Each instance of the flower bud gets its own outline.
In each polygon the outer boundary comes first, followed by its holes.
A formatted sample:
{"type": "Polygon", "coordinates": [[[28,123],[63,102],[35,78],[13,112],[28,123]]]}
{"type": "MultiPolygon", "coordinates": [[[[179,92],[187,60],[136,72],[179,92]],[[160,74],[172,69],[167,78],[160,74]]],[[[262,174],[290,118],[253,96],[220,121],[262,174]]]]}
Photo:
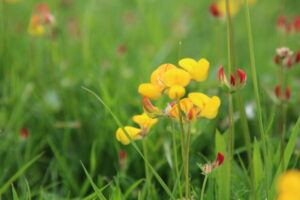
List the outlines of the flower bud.
{"type": "Polygon", "coordinates": [[[246,74],[243,70],[239,69],[237,71],[238,78],[239,76],[240,83],[241,85],[245,84],[246,78],[247,78],[246,74]]]}
{"type": "Polygon", "coordinates": [[[276,55],[275,55],[273,60],[275,64],[279,64],[279,57],[276,55]]]}
{"type": "Polygon", "coordinates": [[[216,3],[211,3],[209,7],[210,14],[214,17],[217,18],[221,16],[222,15],[218,8],[216,3]]]}
{"type": "Polygon", "coordinates": [[[146,113],[151,117],[157,117],[159,115],[163,114],[161,110],[158,108],[154,106],[153,105],[150,100],[149,98],[144,96],[142,99],[142,105],[146,113]]]}
{"type": "Polygon", "coordinates": [[[286,64],[285,62],[286,67],[291,68],[292,67],[294,63],[292,57],[288,57],[286,60],[286,64]]]}
{"type": "Polygon", "coordinates": [[[282,86],[278,85],[274,88],[274,93],[277,98],[281,98],[281,87],[282,86]]]}
{"type": "Polygon", "coordinates": [[[226,77],[224,71],[224,67],[222,66],[220,66],[218,70],[218,80],[219,80],[221,84],[225,84],[226,80],[226,77]]]}
{"type": "Polygon", "coordinates": [[[224,160],[224,155],[220,152],[218,152],[217,158],[215,162],[216,164],[217,162],[217,166],[221,166],[223,164],[224,160]]]}
{"type": "Polygon", "coordinates": [[[300,51],[297,51],[295,57],[295,63],[299,63],[300,61],[300,51]]]}
{"type": "Polygon", "coordinates": [[[232,73],[230,76],[230,84],[231,86],[235,86],[236,80],[235,81],[235,77],[232,73]]]}
{"type": "Polygon", "coordinates": [[[293,21],[293,27],[296,32],[300,31],[300,17],[295,17],[293,21]]]}
{"type": "Polygon", "coordinates": [[[20,130],[20,134],[23,139],[24,139],[28,138],[29,134],[29,132],[27,128],[26,127],[22,127],[20,130]]]}

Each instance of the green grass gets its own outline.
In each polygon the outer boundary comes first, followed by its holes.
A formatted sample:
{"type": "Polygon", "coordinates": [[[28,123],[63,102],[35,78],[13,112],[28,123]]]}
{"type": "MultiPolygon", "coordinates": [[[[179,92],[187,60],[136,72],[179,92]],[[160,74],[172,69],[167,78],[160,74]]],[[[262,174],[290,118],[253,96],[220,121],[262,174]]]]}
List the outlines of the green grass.
{"type": "MultiPolygon", "coordinates": [[[[162,119],[151,130],[145,141],[145,146],[138,140],[133,144],[124,146],[115,139],[115,132],[119,126],[111,115],[111,111],[120,123],[133,125],[131,117],[142,112],[141,97],[137,92],[138,84],[148,81],[151,72],[160,65],[168,62],[176,64],[179,58],[188,57],[198,59],[203,57],[208,59],[211,64],[208,80],[202,83],[192,83],[187,91],[200,91],[211,95],[218,95],[223,101],[217,118],[213,120],[198,120],[191,130],[192,134],[190,148],[190,176],[191,194],[199,200],[204,177],[196,164],[203,164],[210,160],[214,161],[217,151],[225,152],[225,164],[208,178],[204,199],[216,200],[263,199],[267,193],[271,200],[276,196],[275,186],[276,179],[280,174],[280,140],[277,111],[273,96],[273,89],[276,85],[277,67],[272,63],[276,48],[285,45],[295,51],[300,50],[299,34],[285,35],[278,32],[275,25],[276,19],[281,14],[292,16],[299,15],[300,2],[292,0],[258,0],[250,9],[255,59],[263,127],[259,127],[256,114],[253,119],[247,119],[251,137],[253,170],[256,194],[251,194],[251,180],[249,176],[249,165],[243,133],[243,122],[238,117],[235,122],[234,159],[231,165],[232,172],[230,178],[227,172],[229,164],[226,160],[227,150],[228,104],[226,95],[218,88],[217,71],[220,65],[227,67],[227,31],[226,22],[219,22],[212,18],[208,12],[208,7],[211,1],[177,0],[91,0],[77,1],[73,0],[47,1],[56,20],[53,36],[33,37],[27,33],[29,19],[38,0],[24,0],[15,4],[8,4],[1,0],[0,8],[0,199],[87,199],[107,199],[111,200],[126,199],[177,199],[180,194],[178,188],[184,181],[177,178],[178,173],[184,175],[181,165],[176,174],[172,145],[174,128],[168,119],[162,119]],[[126,150],[127,156],[125,168],[119,168],[119,151],[122,149],[126,150]],[[260,132],[260,128],[264,128],[268,158],[264,152],[260,132]],[[22,126],[29,129],[29,137],[25,140],[20,137],[19,131],[22,126]],[[90,89],[102,99],[103,104],[81,87],[90,89]],[[126,52],[122,55],[117,51],[120,45],[126,45],[126,52]],[[267,174],[270,188],[267,192],[264,183],[267,174]],[[144,159],[149,170],[146,176],[144,159]],[[146,159],[143,151],[146,145],[147,151],[146,159]],[[269,170],[264,172],[266,162],[269,170]],[[230,187],[226,184],[231,180],[230,187]]],[[[289,70],[287,84],[291,86],[292,97],[288,104],[285,158],[285,169],[299,168],[299,110],[300,64],[289,70]]],[[[247,30],[244,8],[233,19],[236,68],[242,68],[248,75],[247,84],[240,92],[246,105],[256,105],[250,65],[247,30]]],[[[154,103],[164,108],[169,99],[165,97],[154,103]]],[[[235,112],[239,114],[237,98],[233,97],[235,112]]],[[[175,125],[177,137],[179,141],[179,126],[175,125]]]]}

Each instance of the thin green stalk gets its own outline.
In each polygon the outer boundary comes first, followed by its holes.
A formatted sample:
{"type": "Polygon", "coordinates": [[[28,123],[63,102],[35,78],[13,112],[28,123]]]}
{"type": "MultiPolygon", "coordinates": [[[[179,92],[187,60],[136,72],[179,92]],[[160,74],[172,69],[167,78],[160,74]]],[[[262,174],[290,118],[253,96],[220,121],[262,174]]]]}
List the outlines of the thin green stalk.
{"type": "Polygon", "coordinates": [[[258,85],[257,75],[256,70],[255,58],[254,49],[254,45],[252,33],[251,22],[250,14],[248,0],[244,0],[245,8],[245,15],[247,30],[249,51],[250,59],[250,65],[252,77],[252,81],[254,90],[255,98],[257,109],[257,115],[259,127],[259,130],[263,145],[263,151],[265,163],[265,171],[264,169],[265,174],[265,178],[266,196],[268,200],[269,182],[269,178],[268,174],[269,170],[268,156],[267,146],[265,133],[263,123],[262,115],[258,85]]]}
{"type": "Polygon", "coordinates": [[[204,198],[204,193],[206,185],[208,179],[208,175],[205,175],[205,176],[202,186],[201,192],[201,196],[200,200],[203,200],[204,198]]]}
{"type": "MultiPolygon", "coordinates": [[[[231,170],[233,158],[234,144],[233,145],[234,137],[234,112],[232,94],[228,92],[228,101],[229,117],[229,121],[228,140],[228,152],[229,156],[228,161],[229,159],[228,170],[229,177],[228,180],[228,189],[230,194],[231,178],[231,170]]],[[[228,63],[228,74],[232,74],[232,47],[233,49],[232,34],[233,30],[232,29],[231,18],[230,13],[229,0],[226,0],[226,11],[227,31],[227,43],[228,63]]]]}
{"type": "MultiPolygon", "coordinates": [[[[149,196],[150,192],[150,185],[151,181],[150,180],[150,176],[149,169],[146,163],[144,161],[145,166],[143,167],[145,167],[146,183],[146,191],[145,195],[146,197],[149,196]]],[[[148,158],[148,151],[146,141],[146,139],[144,139],[143,141],[142,139],[143,148],[144,156],[146,160],[150,160],[148,158]]]]}
{"type": "Polygon", "coordinates": [[[183,157],[184,168],[185,180],[185,198],[188,200],[189,198],[189,171],[187,163],[188,163],[188,159],[187,155],[188,153],[185,145],[186,143],[186,139],[187,139],[185,135],[183,120],[182,111],[180,103],[180,101],[178,98],[177,103],[178,107],[179,119],[181,134],[181,145],[183,157]]]}
{"type": "Polygon", "coordinates": [[[173,150],[175,166],[176,173],[176,177],[178,181],[178,186],[180,198],[181,200],[183,197],[181,186],[181,181],[178,165],[178,160],[177,149],[176,132],[174,126],[174,122],[172,119],[172,126],[173,130],[172,135],[173,146],[173,150]]]}

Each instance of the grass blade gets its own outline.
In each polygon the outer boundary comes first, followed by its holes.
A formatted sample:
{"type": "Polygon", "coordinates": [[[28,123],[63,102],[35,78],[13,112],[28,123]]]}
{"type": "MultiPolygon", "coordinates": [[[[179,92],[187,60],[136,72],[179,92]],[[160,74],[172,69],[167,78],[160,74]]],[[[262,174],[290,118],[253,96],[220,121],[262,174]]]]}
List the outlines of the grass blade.
{"type": "Polygon", "coordinates": [[[4,193],[9,186],[18,178],[33,164],[44,154],[42,153],[38,155],[32,159],[28,162],[12,176],[4,185],[0,187],[0,196],[4,193]]]}

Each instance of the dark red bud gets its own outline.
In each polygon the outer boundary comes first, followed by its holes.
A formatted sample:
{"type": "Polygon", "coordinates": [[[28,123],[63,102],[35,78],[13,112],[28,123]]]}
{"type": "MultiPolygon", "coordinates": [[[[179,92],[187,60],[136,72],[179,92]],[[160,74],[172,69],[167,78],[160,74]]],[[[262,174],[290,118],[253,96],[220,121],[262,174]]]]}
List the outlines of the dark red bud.
{"type": "Polygon", "coordinates": [[[233,86],[235,86],[236,80],[235,82],[235,77],[232,73],[230,76],[230,84],[233,86]]]}
{"type": "Polygon", "coordinates": [[[239,76],[240,84],[244,84],[246,80],[247,77],[245,72],[243,70],[239,69],[237,71],[238,78],[239,76]]]}
{"type": "Polygon", "coordinates": [[[23,136],[21,137],[25,139],[29,136],[29,132],[27,128],[23,127],[20,129],[20,135],[23,136]]]}
{"type": "Polygon", "coordinates": [[[218,166],[222,165],[224,161],[224,155],[220,152],[219,151],[217,157],[216,162],[218,166]]]}
{"type": "Polygon", "coordinates": [[[218,79],[223,85],[225,81],[225,78],[224,67],[222,66],[220,66],[218,70],[218,79]]]}
{"type": "Polygon", "coordinates": [[[295,57],[295,63],[296,63],[300,62],[300,51],[297,51],[295,57]]]}
{"type": "Polygon", "coordinates": [[[221,12],[219,10],[216,3],[211,3],[209,7],[209,10],[212,16],[217,18],[218,17],[222,16],[221,15],[221,12]]]}
{"type": "Polygon", "coordinates": [[[119,152],[119,158],[120,160],[124,160],[126,157],[126,151],[121,149],[119,152]]]}
{"type": "Polygon", "coordinates": [[[277,98],[281,98],[281,86],[279,85],[277,85],[274,90],[275,95],[277,98]]]}
{"type": "Polygon", "coordinates": [[[293,27],[296,32],[300,31],[300,17],[295,17],[293,23],[293,27]]]}

